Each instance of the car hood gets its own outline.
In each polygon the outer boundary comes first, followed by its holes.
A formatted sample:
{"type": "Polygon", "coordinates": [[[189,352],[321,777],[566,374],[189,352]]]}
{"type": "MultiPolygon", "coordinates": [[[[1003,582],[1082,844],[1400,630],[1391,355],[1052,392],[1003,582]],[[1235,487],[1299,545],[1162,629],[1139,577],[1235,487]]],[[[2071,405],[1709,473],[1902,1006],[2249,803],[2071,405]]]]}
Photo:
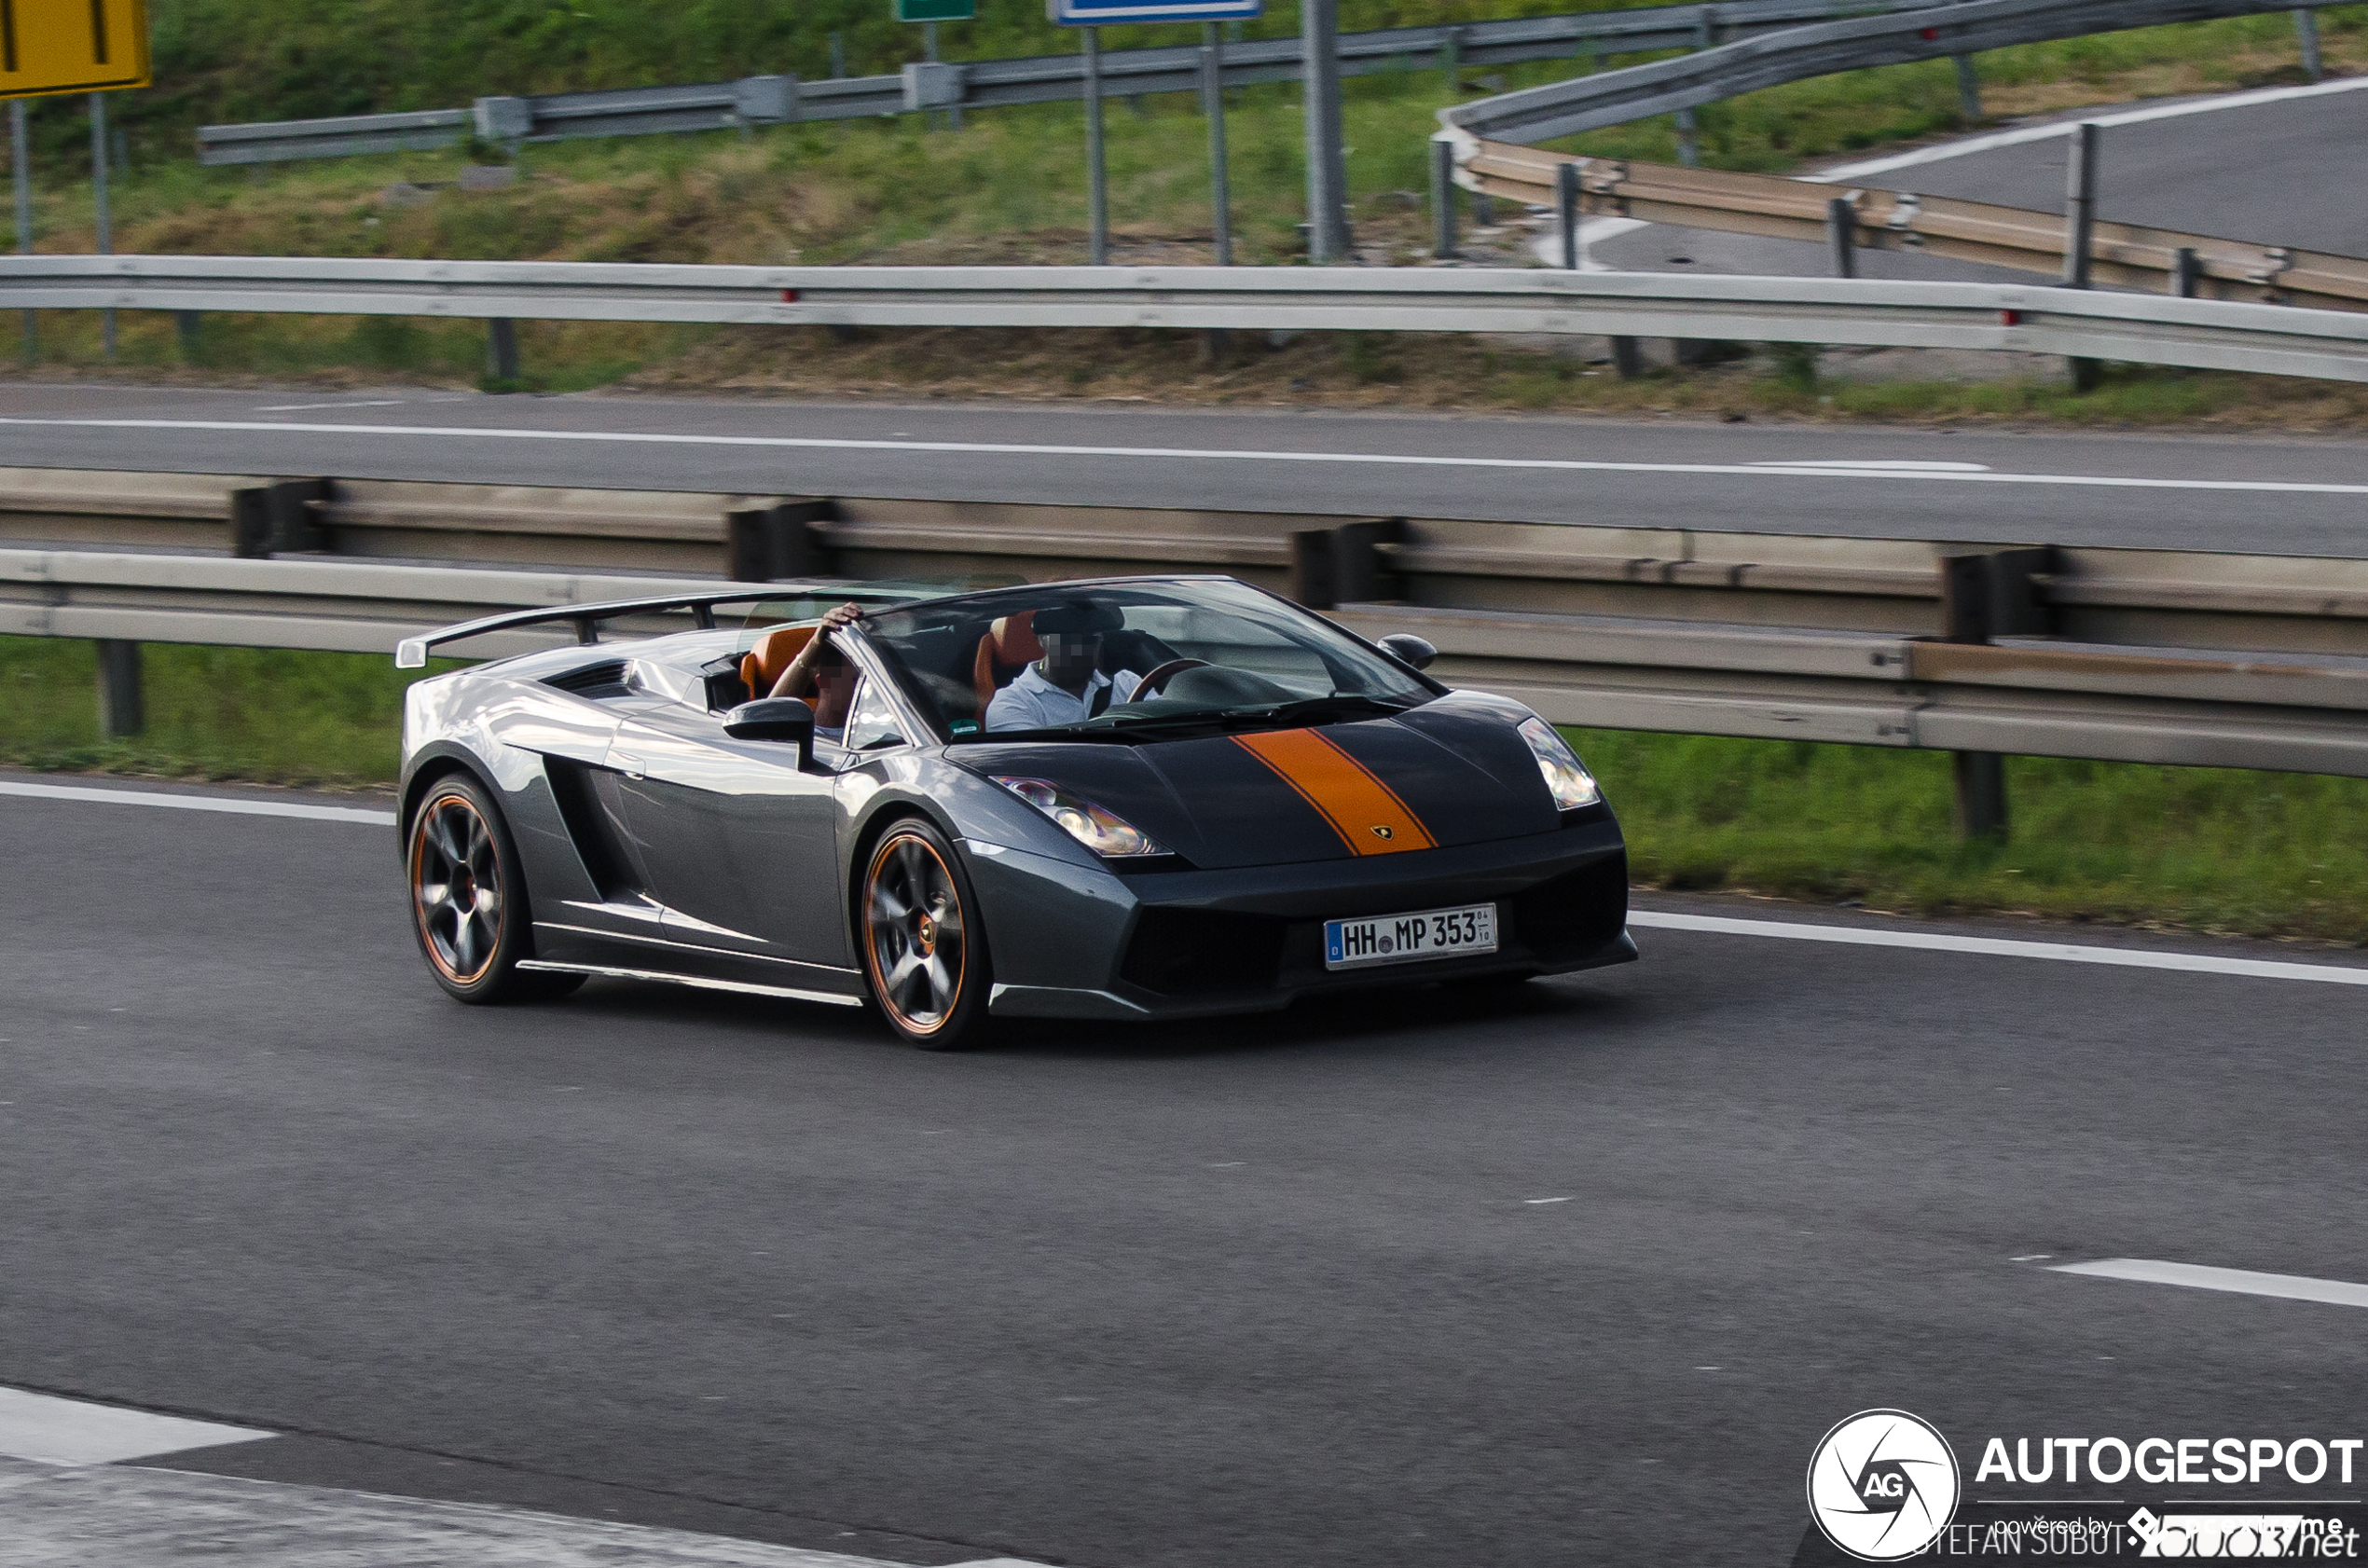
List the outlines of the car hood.
{"type": "Polygon", "coordinates": [[[972,743],[957,753],[963,765],[988,775],[1043,778],[1116,814],[1198,867],[1218,869],[1388,855],[1551,832],[1560,818],[1535,761],[1505,712],[1444,698],[1391,718],[1302,728],[1143,743],[1053,742],[972,743]]]}

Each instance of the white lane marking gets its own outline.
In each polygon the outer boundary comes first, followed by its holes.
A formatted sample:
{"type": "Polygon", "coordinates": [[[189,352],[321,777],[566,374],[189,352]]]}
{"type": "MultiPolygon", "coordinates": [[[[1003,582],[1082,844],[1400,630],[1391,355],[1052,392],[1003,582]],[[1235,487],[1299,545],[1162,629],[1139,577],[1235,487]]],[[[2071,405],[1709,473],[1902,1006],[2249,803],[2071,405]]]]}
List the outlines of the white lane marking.
{"type": "Polygon", "coordinates": [[[2149,1259],[2112,1259],[2055,1266],[2049,1272],[2358,1307],[2368,1307],[2368,1286],[2355,1283],[2149,1259]]]}
{"type": "Polygon", "coordinates": [[[1755,467],[1776,469],[1801,468],[1838,469],[1879,471],[1886,474],[1911,473],[1956,474],[1991,472],[1989,465],[1973,462],[1926,460],[1765,460],[1751,464],[1755,467]]]}
{"type": "Polygon", "coordinates": [[[1532,1206],[1557,1204],[1574,1201],[1574,1197],[1561,1196],[1527,1200],[1523,1201],[1525,1204],[1532,1206]]]}
{"type": "Polygon", "coordinates": [[[271,1432],[187,1419],[0,1387],[0,1455],[48,1465],[75,1465],[108,1464],[195,1449],[257,1440],[277,1436],[271,1432]]]}
{"type": "Polygon", "coordinates": [[[1844,927],[1632,910],[1628,916],[1630,926],[1688,931],[1946,952],[2293,981],[2306,981],[2368,986],[2368,969],[2227,957],[1871,928],[1844,927]]]}
{"type": "Polygon", "coordinates": [[[0,427],[59,427],[329,434],[792,449],[934,452],[969,455],[1188,460],[1554,472],[1590,472],[1859,479],[1887,482],[1985,483],[2098,488],[2343,495],[2368,495],[2368,483],[2157,478],[2119,475],[2025,474],[1921,467],[1906,471],[1806,460],[1798,467],[1758,463],[1694,463],[1311,451],[830,438],[526,429],[211,420],[110,420],[0,418],[0,427]]]}
{"type": "Polygon", "coordinates": [[[399,406],[406,400],[377,400],[369,401],[319,403],[285,406],[260,406],[254,410],[260,412],[285,412],[349,408],[399,406]]]}
{"type": "MultiPolygon", "coordinates": [[[[2225,957],[1869,928],[1858,928],[1632,910],[1628,920],[1632,927],[2020,957],[2263,978],[2368,985],[2368,969],[2225,957]]],[[[0,795],[122,805],[132,805],[395,826],[394,812],[129,790],[106,790],[0,780],[0,795]]]]}
{"type": "Polygon", "coordinates": [[[2111,128],[2368,89],[2368,76],[2303,86],[2257,89],[2202,100],[2100,114],[2081,115],[2068,120],[2005,131],[1874,158],[1801,177],[1820,184],[1853,181],[1870,175],[2066,135],[2080,122],[2111,128]]]}
{"type": "Polygon", "coordinates": [[[298,803],[202,796],[147,791],[81,788],[0,780],[0,795],[121,805],[142,805],[227,813],[353,822],[388,827],[395,826],[395,814],[389,811],[307,805],[298,803]]]}

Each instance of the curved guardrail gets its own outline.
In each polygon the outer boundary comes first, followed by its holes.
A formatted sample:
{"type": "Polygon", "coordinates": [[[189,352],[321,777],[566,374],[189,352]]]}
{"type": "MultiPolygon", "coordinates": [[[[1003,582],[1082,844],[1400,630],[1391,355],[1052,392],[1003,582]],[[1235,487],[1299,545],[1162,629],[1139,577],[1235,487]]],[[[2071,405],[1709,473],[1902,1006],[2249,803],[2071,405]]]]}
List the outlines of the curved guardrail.
{"type": "Polygon", "coordinates": [[[1516,91],[1442,109],[1438,117],[1449,134],[1468,145],[1479,141],[1532,144],[1705,104],[1757,89],[1845,71],[1956,56],[2018,45],[2147,26],[2301,9],[2336,3],[2316,0],[2298,7],[2289,0],[1971,0],[1889,14],[1802,25],[1702,49],[1696,53],[1516,91]]]}
{"type": "Polygon", "coordinates": [[[2034,285],[1494,269],[1243,268],[817,268],[271,257],[0,256],[0,309],[147,309],[818,325],[1211,328],[1574,334],[2004,351],[2347,380],[2368,380],[2368,315],[2250,303],[2088,292],[2034,285]]]}

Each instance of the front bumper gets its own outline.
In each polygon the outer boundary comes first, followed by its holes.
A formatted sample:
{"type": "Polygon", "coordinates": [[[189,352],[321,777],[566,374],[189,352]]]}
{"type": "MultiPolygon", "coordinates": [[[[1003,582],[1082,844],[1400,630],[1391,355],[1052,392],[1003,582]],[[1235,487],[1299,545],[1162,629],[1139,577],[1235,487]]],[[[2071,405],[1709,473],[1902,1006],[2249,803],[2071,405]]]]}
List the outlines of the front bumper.
{"type": "Polygon", "coordinates": [[[1561,973],[1632,960],[1637,953],[1627,934],[1625,844],[1609,811],[1598,808],[1550,834],[1391,856],[1230,870],[1116,874],[1021,851],[970,845],[969,870],[982,898],[997,979],[989,1007],[998,1015],[1112,1019],[1176,1018],[1278,1010],[1303,997],[1504,973],[1561,973]],[[1329,972],[1322,961],[1324,921],[1480,902],[1498,906],[1499,947],[1496,953],[1329,972]]]}

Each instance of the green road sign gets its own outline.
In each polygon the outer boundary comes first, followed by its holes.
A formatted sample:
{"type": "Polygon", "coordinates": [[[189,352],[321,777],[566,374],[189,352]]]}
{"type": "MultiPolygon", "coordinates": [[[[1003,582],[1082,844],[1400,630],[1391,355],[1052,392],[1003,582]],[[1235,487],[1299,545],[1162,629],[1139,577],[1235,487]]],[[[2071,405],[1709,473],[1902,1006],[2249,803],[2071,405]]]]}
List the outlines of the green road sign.
{"type": "Polygon", "coordinates": [[[975,15],[975,0],[895,0],[896,20],[905,22],[928,22],[974,20],[975,15]]]}

